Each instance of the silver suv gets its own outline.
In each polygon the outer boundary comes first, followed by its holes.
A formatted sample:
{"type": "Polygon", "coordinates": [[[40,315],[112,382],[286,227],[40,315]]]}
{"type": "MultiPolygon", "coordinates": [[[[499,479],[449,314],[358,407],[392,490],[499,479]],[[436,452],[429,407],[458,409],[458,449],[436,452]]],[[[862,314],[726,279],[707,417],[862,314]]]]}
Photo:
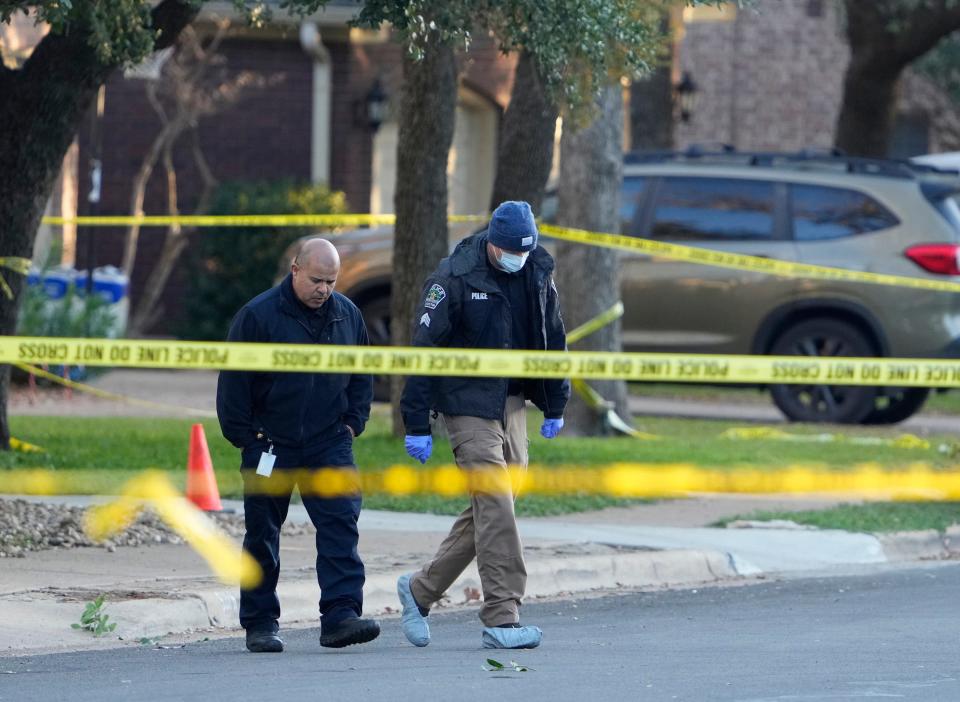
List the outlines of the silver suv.
{"type": "MultiPolygon", "coordinates": [[[[847,158],[831,154],[749,154],[726,151],[710,153],[695,151],[625,157],[621,231],[628,235],[757,256],[871,272],[940,279],[959,276],[960,211],[953,197],[960,191],[959,175],[898,162],[847,158]]],[[[960,295],[871,284],[788,278],[698,265],[626,253],[622,265],[622,294],[625,305],[624,342],[627,349],[730,354],[934,357],[956,356],[960,334],[960,295]]],[[[781,385],[770,388],[775,403],[788,418],[799,421],[890,423],[903,420],[921,407],[928,389],[781,385]]]]}
{"type": "MultiPolygon", "coordinates": [[[[767,154],[693,150],[682,153],[641,154],[625,156],[621,216],[623,234],[725,251],[854,270],[960,281],[960,211],[954,198],[960,191],[960,174],[898,162],[848,158],[831,154],[767,154]]],[[[917,357],[954,357],[960,355],[960,294],[847,282],[797,279],[705,266],[623,251],[621,293],[625,308],[623,335],[625,350],[692,353],[917,357]]],[[[924,404],[928,389],[809,385],[771,385],[772,400],[791,421],[854,423],[893,423],[908,418],[924,404]]],[[[388,343],[392,228],[382,227],[349,232],[336,239],[344,262],[338,289],[353,299],[364,311],[373,343],[388,343]]],[[[476,227],[450,227],[453,243],[476,227]]],[[[543,214],[550,219],[549,201],[543,214]]]]}

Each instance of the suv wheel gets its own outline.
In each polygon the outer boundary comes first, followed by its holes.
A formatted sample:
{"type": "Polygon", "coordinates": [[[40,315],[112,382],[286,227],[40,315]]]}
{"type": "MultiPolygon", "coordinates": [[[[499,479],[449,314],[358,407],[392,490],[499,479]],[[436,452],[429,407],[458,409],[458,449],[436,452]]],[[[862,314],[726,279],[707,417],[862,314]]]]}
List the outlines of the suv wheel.
{"type": "Polygon", "coordinates": [[[875,406],[862,422],[866,424],[892,424],[900,422],[910,417],[920,409],[929,395],[929,388],[889,388],[882,388],[876,399],[875,406]]]}
{"type": "MultiPolygon", "coordinates": [[[[838,386],[791,384],[787,385],[773,385],[770,389],[773,401],[783,414],[792,421],[838,423],[861,423],[874,408],[878,390],[873,387],[845,385],[838,386]]],[[[874,356],[875,352],[868,338],[857,328],[847,323],[832,319],[811,319],[792,326],[778,337],[770,350],[771,355],[790,355],[856,357],[874,356]]]]}
{"type": "MultiPolygon", "coordinates": [[[[367,329],[370,345],[375,346],[390,346],[391,342],[390,329],[390,297],[386,296],[373,299],[359,306],[367,329]]],[[[390,375],[374,375],[374,401],[390,401],[390,375]]]]}

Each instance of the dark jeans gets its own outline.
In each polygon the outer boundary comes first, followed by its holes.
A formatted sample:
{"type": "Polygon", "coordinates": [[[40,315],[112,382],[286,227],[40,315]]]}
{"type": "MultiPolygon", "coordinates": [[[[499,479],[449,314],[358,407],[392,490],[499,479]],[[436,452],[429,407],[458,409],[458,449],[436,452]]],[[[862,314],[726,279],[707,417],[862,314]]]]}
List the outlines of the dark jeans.
{"type": "MultiPolygon", "coordinates": [[[[255,589],[241,590],[240,607],[240,624],[247,630],[277,630],[281,607],[276,590],[280,570],[279,545],[280,529],[287,516],[292,486],[281,494],[263,494],[264,487],[285,471],[337,466],[353,467],[352,438],[345,427],[341,433],[308,451],[273,447],[277,458],[270,479],[256,475],[255,470],[266,445],[247,448],[242,451],[242,470],[244,485],[245,535],[243,545],[259,564],[263,572],[263,580],[255,589]]],[[[363,587],[365,580],[364,567],[357,550],[358,538],[357,522],[361,505],[361,496],[325,498],[302,495],[302,501],[316,530],[316,570],[321,593],[319,604],[322,629],[326,630],[349,618],[360,615],[362,609],[363,587]]]]}

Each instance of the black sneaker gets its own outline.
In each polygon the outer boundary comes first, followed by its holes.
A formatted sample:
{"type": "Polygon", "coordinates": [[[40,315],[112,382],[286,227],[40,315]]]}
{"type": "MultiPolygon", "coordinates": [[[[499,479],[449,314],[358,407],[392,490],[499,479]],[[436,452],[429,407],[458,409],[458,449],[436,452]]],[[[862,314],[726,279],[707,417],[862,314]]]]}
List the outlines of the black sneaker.
{"type": "Polygon", "coordinates": [[[353,617],[344,620],[327,633],[321,633],[320,640],[320,645],[324,647],[339,648],[368,642],[377,638],[380,633],[380,625],[378,621],[371,619],[364,619],[353,617]]]}
{"type": "Polygon", "coordinates": [[[252,630],[246,632],[246,647],[248,651],[256,653],[267,652],[282,652],[284,649],[284,644],[277,632],[269,630],[252,630]]]}

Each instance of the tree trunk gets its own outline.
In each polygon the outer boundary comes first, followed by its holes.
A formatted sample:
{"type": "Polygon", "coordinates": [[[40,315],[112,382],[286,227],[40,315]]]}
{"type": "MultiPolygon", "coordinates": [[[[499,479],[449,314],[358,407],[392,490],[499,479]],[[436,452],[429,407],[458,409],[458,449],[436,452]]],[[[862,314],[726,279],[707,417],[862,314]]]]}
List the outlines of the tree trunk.
{"type": "Polygon", "coordinates": [[[523,200],[530,204],[535,214],[540,214],[543,197],[552,163],[558,109],[547,97],[534,57],[525,50],[520,56],[516,67],[510,102],[502,121],[497,169],[490,206],[491,211],[505,200],[523,200]]]}
{"type": "MultiPolygon", "coordinates": [[[[404,80],[399,119],[399,123],[395,201],[396,221],[394,239],[391,314],[391,337],[393,345],[408,346],[411,340],[413,311],[420,299],[422,285],[426,277],[448,253],[447,208],[447,163],[454,130],[457,84],[456,65],[453,49],[436,36],[431,37],[423,59],[417,62],[405,54],[403,61],[404,80]]],[[[400,436],[404,430],[398,408],[404,378],[393,375],[391,382],[394,433],[400,436]]]]}
{"type": "MultiPolygon", "coordinates": [[[[47,34],[21,69],[13,70],[0,65],[0,123],[3,127],[3,138],[0,142],[0,228],[0,256],[31,258],[34,241],[41,218],[66,152],[99,86],[105,82],[116,66],[101,64],[90,44],[88,29],[76,22],[67,35],[47,34]]],[[[153,9],[154,26],[160,29],[157,48],[169,45],[196,14],[198,8],[178,1],[165,0],[153,9]]],[[[3,273],[13,292],[13,300],[0,294],[0,336],[15,334],[20,298],[24,281],[22,276],[3,269],[3,273]]],[[[0,450],[9,450],[9,428],[7,410],[10,368],[0,365],[0,450]]]]}
{"type": "MultiPolygon", "coordinates": [[[[3,139],[0,143],[0,229],[0,256],[31,258],[34,241],[40,220],[65,154],[99,85],[107,76],[110,70],[99,65],[91,48],[76,46],[77,39],[49,35],[40,44],[22,69],[16,72],[0,66],[0,122],[3,126],[3,139]]],[[[0,334],[12,336],[15,332],[24,277],[3,268],[2,274],[9,283],[14,295],[12,300],[0,294],[0,334]]],[[[10,373],[9,366],[3,366],[0,375],[0,449],[8,450],[10,434],[6,410],[10,373]]]]}
{"type": "Polygon", "coordinates": [[[896,92],[902,68],[885,68],[879,70],[871,66],[869,59],[853,56],[845,74],[842,104],[838,119],[835,146],[850,155],[862,157],[885,158],[888,154],[896,107],[896,92]]]}
{"type": "Polygon", "coordinates": [[[851,58],[845,75],[843,96],[837,124],[835,145],[850,155],[881,158],[887,156],[895,118],[897,84],[904,68],[933,48],[943,37],[960,28],[960,6],[952,0],[940,0],[924,3],[924,7],[908,12],[898,3],[844,0],[846,32],[851,52],[851,58]]]}
{"type": "MultiPolygon", "coordinates": [[[[559,225],[601,232],[619,232],[620,191],[622,182],[622,147],[623,113],[621,88],[617,83],[605,88],[598,101],[598,115],[589,127],[576,131],[564,129],[561,141],[561,161],[558,208],[559,225]]],[[[578,326],[613,306],[620,299],[619,278],[619,256],[617,250],[569,243],[560,243],[555,246],[558,265],[556,277],[565,322],[568,329],[578,326]]],[[[565,434],[594,436],[610,433],[603,416],[574,394],[566,411],[565,434]]],[[[616,320],[572,346],[572,350],[620,351],[622,347],[620,321],[616,320]]],[[[626,383],[622,381],[588,381],[609,402],[625,421],[630,422],[626,383]]]]}
{"type": "Polygon", "coordinates": [[[674,148],[673,91],[670,66],[667,64],[656,67],[653,72],[643,78],[633,82],[630,89],[630,118],[631,150],[670,150],[674,148]]]}
{"type": "MultiPolygon", "coordinates": [[[[671,56],[661,56],[661,62],[654,66],[652,72],[632,83],[630,90],[630,150],[672,150],[674,146],[674,124],[672,64],[671,56]]],[[[660,22],[660,31],[665,36],[670,36],[671,32],[669,14],[665,13],[660,22]]]]}

